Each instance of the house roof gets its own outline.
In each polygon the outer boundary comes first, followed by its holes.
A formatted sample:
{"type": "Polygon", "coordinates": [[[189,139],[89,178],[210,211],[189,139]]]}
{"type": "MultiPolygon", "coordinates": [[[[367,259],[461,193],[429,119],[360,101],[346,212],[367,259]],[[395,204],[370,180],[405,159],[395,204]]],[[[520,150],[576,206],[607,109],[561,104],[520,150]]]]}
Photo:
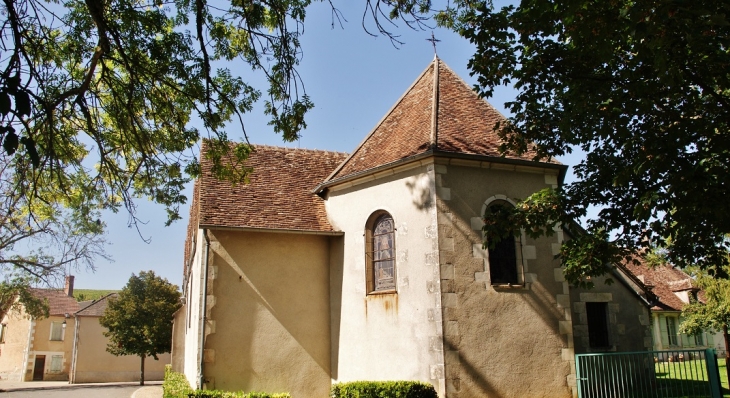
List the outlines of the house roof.
{"type": "Polygon", "coordinates": [[[204,156],[201,157],[202,175],[196,183],[196,196],[191,216],[191,222],[197,219],[197,226],[244,228],[277,229],[318,232],[335,232],[328,221],[323,200],[311,191],[346,158],[347,154],[337,152],[265,146],[256,146],[244,165],[253,169],[249,177],[249,183],[236,185],[216,179],[210,172],[211,164],[204,156]]]}
{"type": "MultiPolygon", "coordinates": [[[[502,142],[494,130],[496,124],[506,122],[506,118],[487,102],[479,97],[466,83],[443,62],[436,57],[426,69],[346,161],[341,164],[324,182],[335,181],[428,152],[447,154],[477,155],[532,162],[536,152],[529,151],[521,155],[508,154],[502,155],[499,151],[499,146],[502,142]]],[[[556,160],[547,163],[559,164],[556,160]]]]}
{"type": "Polygon", "coordinates": [[[49,315],[56,315],[73,314],[79,310],[79,305],[73,296],[68,296],[62,289],[31,289],[33,294],[34,295],[39,298],[47,300],[49,307],[49,315]]]}
{"type": "Polygon", "coordinates": [[[91,302],[86,306],[77,311],[75,315],[84,316],[101,316],[104,312],[107,307],[108,299],[119,295],[116,293],[111,293],[107,295],[91,302]]]}
{"type": "Polygon", "coordinates": [[[692,281],[691,277],[679,269],[674,267],[669,264],[654,266],[649,266],[644,259],[638,259],[638,265],[632,261],[627,261],[622,265],[627,269],[646,285],[652,288],[652,293],[657,296],[658,302],[650,309],[653,311],[681,311],[686,304],[675,292],[693,290],[692,281]]]}

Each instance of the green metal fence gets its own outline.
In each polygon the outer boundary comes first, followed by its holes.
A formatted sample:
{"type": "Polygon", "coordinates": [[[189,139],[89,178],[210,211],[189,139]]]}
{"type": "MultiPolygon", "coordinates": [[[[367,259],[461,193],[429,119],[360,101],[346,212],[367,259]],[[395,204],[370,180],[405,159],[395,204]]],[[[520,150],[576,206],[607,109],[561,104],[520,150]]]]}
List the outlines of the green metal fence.
{"type": "Polygon", "coordinates": [[[579,398],[629,397],[634,398],[684,398],[705,397],[722,398],[716,355],[714,349],[700,350],[652,351],[641,352],[576,354],[576,379],[579,398]]]}

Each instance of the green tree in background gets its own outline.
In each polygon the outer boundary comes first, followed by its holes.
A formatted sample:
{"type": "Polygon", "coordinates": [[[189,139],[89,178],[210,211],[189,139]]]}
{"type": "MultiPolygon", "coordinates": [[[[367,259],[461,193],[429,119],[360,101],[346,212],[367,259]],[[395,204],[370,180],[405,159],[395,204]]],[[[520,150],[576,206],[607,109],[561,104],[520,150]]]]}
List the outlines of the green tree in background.
{"type": "Polygon", "coordinates": [[[694,283],[704,291],[704,303],[693,299],[690,304],[684,307],[682,311],[682,322],[680,326],[680,332],[690,334],[697,334],[707,330],[722,331],[726,348],[725,355],[725,361],[729,379],[730,381],[730,359],[728,355],[730,347],[730,339],[728,335],[728,325],[730,325],[730,280],[714,278],[706,273],[700,272],[695,277],[694,283]]]}
{"type": "Polygon", "coordinates": [[[714,276],[726,276],[728,242],[724,238],[730,231],[730,212],[725,210],[730,191],[730,2],[719,0],[602,1],[580,0],[526,0],[497,8],[488,0],[457,0],[437,17],[440,24],[452,27],[478,48],[468,65],[478,80],[478,94],[489,98],[496,86],[511,85],[519,92],[515,100],[506,104],[513,115],[498,131],[505,141],[500,149],[520,153],[535,149],[537,159],[548,159],[581,150],[587,155],[574,169],[577,180],[555,191],[545,190],[525,199],[514,209],[489,216],[485,230],[487,241],[497,241],[508,230],[519,231],[517,225],[533,236],[552,234],[554,225],[565,225],[572,238],[560,249],[567,279],[577,285],[591,286],[589,277],[605,274],[614,262],[651,245],[668,247],[667,258],[677,266],[698,265],[714,276]],[[569,226],[583,217],[592,205],[600,209],[597,217],[587,221],[584,233],[569,226]]]}
{"type": "Polygon", "coordinates": [[[141,271],[138,276],[133,274],[126,285],[118,294],[117,298],[110,298],[106,309],[100,320],[100,324],[108,330],[104,334],[110,340],[106,350],[114,355],[134,355],[139,356],[141,361],[140,376],[140,385],[144,385],[144,368],[145,358],[151,356],[157,360],[157,354],[171,352],[173,314],[181,306],[178,288],[163,278],[156,276],[153,271],[141,271]]]}

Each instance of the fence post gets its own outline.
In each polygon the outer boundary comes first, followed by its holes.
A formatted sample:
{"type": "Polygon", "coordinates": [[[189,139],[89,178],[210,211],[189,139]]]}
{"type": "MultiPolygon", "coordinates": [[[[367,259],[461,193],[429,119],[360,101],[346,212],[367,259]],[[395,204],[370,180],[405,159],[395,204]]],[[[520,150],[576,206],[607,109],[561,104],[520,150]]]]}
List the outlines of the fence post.
{"type": "Polygon", "coordinates": [[[722,394],[720,381],[719,374],[719,369],[717,365],[717,359],[716,354],[714,349],[710,348],[705,350],[705,357],[707,369],[708,378],[710,383],[711,397],[714,398],[722,398],[722,394]]]}
{"type": "Polygon", "coordinates": [[[581,384],[581,362],[580,364],[581,357],[580,357],[576,355],[575,362],[576,369],[576,373],[575,375],[576,377],[577,395],[578,398],[582,398],[581,384]]]}

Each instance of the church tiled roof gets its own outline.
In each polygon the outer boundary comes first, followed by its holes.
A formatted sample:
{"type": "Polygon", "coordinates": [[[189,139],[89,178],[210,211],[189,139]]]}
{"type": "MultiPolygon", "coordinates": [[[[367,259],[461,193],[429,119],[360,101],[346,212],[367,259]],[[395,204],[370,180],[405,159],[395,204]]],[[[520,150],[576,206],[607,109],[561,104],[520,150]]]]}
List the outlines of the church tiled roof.
{"type": "Polygon", "coordinates": [[[257,146],[246,162],[246,166],[253,169],[247,184],[234,185],[217,179],[211,175],[209,161],[202,157],[201,164],[203,172],[196,184],[194,206],[191,212],[191,221],[198,220],[193,228],[209,226],[241,228],[280,229],[319,232],[334,232],[328,221],[323,200],[311,191],[346,158],[347,154],[337,152],[265,146],[257,146]]]}
{"type": "MultiPolygon", "coordinates": [[[[482,99],[443,62],[436,58],[434,60],[346,161],[329,177],[328,182],[340,179],[430,151],[444,153],[490,156],[497,158],[502,156],[498,149],[501,141],[494,129],[497,122],[506,122],[505,118],[487,102],[482,99]]],[[[534,152],[528,152],[519,156],[506,154],[505,158],[514,160],[533,161],[534,152]]]]}

